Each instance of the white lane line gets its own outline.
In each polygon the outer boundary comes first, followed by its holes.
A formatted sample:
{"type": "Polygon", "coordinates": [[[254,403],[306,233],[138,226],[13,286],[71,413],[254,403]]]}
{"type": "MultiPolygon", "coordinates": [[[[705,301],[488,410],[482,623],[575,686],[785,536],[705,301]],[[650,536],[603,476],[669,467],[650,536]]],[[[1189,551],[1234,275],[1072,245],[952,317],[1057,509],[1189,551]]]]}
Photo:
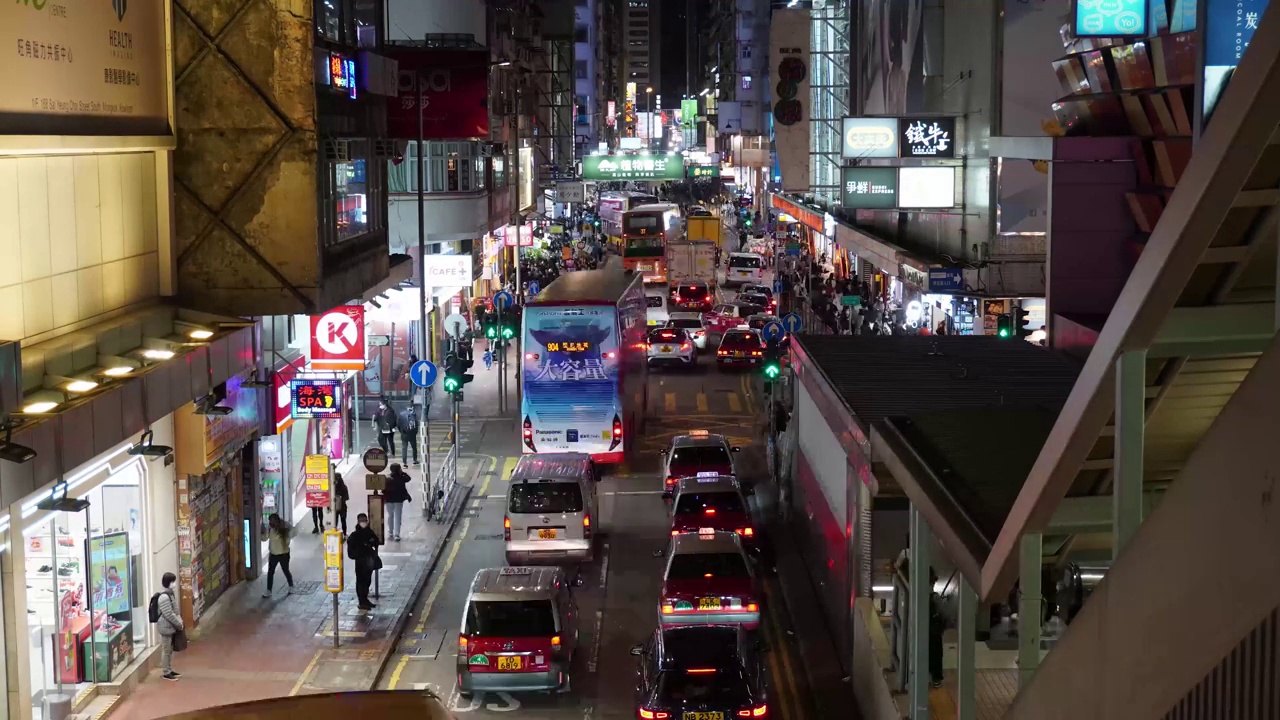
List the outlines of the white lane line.
{"type": "Polygon", "coordinates": [[[607,583],[609,560],[609,545],[606,541],[602,547],[602,558],[599,582],[603,596],[607,583]]]}
{"type": "Polygon", "coordinates": [[[594,637],[587,668],[589,674],[593,674],[597,672],[598,662],[601,644],[601,637],[603,618],[603,610],[597,610],[595,622],[594,637]]]}
{"type": "Polygon", "coordinates": [[[644,490],[642,491],[606,491],[600,494],[607,495],[657,495],[662,494],[662,490],[644,490]]]}
{"type": "Polygon", "coordinates": [[[607,596],[607,588],[609,557],[609,545],[606,541],[602,547],[602,558],[600,574],[601,600],[601,608],[596,611],[593,641],[587,668],[589,674],[597,673],[599,655],[602,643],[603,611],[607,596]]]}

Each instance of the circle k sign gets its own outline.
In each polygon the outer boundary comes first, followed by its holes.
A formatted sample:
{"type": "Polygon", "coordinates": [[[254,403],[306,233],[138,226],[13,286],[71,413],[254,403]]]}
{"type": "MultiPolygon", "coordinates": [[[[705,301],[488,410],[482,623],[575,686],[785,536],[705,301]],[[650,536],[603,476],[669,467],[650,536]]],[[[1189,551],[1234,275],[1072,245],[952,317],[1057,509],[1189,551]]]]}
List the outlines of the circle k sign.
{"type": "Polygon", "coordinates": [[[311,317],[311,364],[313,369],[324,370],[363,370],[366,364],[364,306],[341,306],[326,313],[311,317]]]}

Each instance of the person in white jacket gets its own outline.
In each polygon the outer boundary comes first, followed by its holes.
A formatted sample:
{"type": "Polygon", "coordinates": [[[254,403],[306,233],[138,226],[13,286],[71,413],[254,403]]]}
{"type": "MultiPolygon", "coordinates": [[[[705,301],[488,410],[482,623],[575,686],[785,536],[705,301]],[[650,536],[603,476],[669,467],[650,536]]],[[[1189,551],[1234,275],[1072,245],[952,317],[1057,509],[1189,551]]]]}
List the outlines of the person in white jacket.
{"type": "Polygon", "coordinates": [[[159,618],[157,622],[157,628],[161,638],[161,660],[164,679],[175,681],[182,675],[172,669],[172,661],[174,650],[174,641],[176,634],[184,630],[183,620],[178,610],[178,606],[173,585],[177,578],[172,572],[165,572],[162,577],[161,583],[163,588],[157,599],[159,618]]]}

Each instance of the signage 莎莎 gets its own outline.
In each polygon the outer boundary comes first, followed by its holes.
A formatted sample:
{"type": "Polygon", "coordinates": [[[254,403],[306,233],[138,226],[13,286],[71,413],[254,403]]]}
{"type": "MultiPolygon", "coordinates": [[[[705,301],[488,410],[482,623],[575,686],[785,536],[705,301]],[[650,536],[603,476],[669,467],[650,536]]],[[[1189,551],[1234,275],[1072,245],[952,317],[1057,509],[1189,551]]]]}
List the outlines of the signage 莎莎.
{"type": "Polygon", "coordinates": [[[685,170],[682,156],[674,154],[642,155],[628,156],[606,155],[590,155],[583,158],[583,177],[587,180],[605,181],[620,180],[679,180],[684,178],[685,170]]]}
{"type": "Polygon", "coordinates": [[[311,367],[316,370],[364,370],[366,356],[364,310],[363,305],[349,305],[337,307],[323,314],[310,317],[311,347],[311,367]]]}
{"type": "Polygon", "coordinates": [[[864,167],[846,167],[842,169],[842,206],[851,209],[892,209],[897,207],[898,181],[898,168],[888,167],[864,167]]]}
{"type": "Polygon", "coordinates": [[[45,0],[12,0],[0,6],[0,55],[7,70],[5,91],[0,98],[0,114],[7,134],[164,135],[170,133],[168,117],[168,57],[165,3],[150,1],[49,2],[45,0]]]}
{"type": "Polygon", "coordinates": [[[396,96],[387,99],[387,135],[392,139],[411,140],[418,138],[420,97],[422,137],[426,139],[487,139],[490,133],[490,121],[488,105],[489,89],[489,58],[487,50],[425,48],[401,45],[384,47],[380,52],[398,65],[398,91],[396,96]]]}
{"type": "Polygon", "coordinates": [[[469,286],[473,280],[473,257],[469,254],[431,254],[423,256],[423,266],[426,277],[426,286],[433,287],[469,286]]]}
{"type": "Polygon", "coordinates": [[[900,119],[900,130],[898,144],[901,158],[955,158],[954,140],[956,124],[955,117],[922,119],[906,118],[900,119]]]}
{"type": "Polygon", "coordinates": [[[851,159],[874,158],[899,158],[899,122],[897,118],[861,117],[849,117],[842,120],[842,157],[851,159]]]}
{"type": "Polygon", "coordinates": [[[1140,37],[1146,35],[1148,0],[1076,0],[1074,14],[1074,33],[1076,37],[1140,37]]]}
{"type": "Polygon", "coordinates": [[[943,209],[955,207],[956,168],[948,166],[931,166],[929,167],[903,167],[898,169],[898,208],[943,209]]]}
{"type": "Polygon", "coordinates": [[[331,52],[329,56],[329,75],[330,85],[347,95],[352,99],[357,99],[357,82],[355,61],[340,54],[331,52]]]}
{"type": "Polygon", "coordinates": [[[947,294],[964,291],[963,272],[962,268],[930,268],[928,276],[928,291],[932,293],[947,294]]]}

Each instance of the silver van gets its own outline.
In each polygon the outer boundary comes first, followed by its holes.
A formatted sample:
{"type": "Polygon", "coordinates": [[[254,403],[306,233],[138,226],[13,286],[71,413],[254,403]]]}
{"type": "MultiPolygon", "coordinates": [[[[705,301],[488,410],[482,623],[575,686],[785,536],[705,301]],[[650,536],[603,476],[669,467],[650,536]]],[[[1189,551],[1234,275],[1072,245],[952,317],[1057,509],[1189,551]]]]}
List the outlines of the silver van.
{"type": "Polygon", "coordinates": [[[506,559],[509,565],[587,563],[594,559],[594,541],[597,506],[596,485],[599,479],[598,471],[589,454],[581,453],[545,453],[522,456],[513,471],[507,496],[507,511],[504,520],[504,538],[506,559]]]}
{"type": "Polygon", "coordinates": [[[506,692],[545,691],[558,692],[568,689],[570,665],[579,640],[578,611],[571,586],[563,569],[547,567],[507,567],[481,569],[472,581],[459,631],[456,670],[459,696],[468,697],[478,691],[502,691],[506,692]]]}

